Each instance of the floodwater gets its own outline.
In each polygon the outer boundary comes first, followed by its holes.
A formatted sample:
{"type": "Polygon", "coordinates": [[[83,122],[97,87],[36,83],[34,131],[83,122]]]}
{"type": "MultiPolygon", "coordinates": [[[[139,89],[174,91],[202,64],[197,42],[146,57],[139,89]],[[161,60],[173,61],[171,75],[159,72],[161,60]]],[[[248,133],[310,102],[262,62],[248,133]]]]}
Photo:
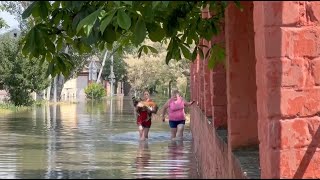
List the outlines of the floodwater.
{"type": "Polygon", "coordinates": [[[145,142],[138,142],[138,134],[130,98],[126,97],[118,97],[112,100],[105,100],[101,102],[91,102],[69,103],[57,105],[45,105],[22,112],[10,114],[0,114],[0,179],[25,179],[29,178],[44,179],[86,179],[133,178],[191,178],[199,178],[192,148],[192,137],[187,123],[184,141],[171,141],[168,123],[154,120],[150,131],[149,140],[145,142]]]}

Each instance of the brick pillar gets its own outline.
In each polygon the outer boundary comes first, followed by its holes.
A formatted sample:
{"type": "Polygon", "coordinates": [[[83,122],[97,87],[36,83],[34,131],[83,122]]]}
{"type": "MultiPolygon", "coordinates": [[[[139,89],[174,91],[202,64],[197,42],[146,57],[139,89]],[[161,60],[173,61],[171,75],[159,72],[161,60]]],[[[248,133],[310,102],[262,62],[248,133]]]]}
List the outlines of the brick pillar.
{"type": "Polygon", "coordinates": [[[199,79],[200,81],[199,72],[199,59],[197,55],[195,62],[195,67],[194,80],[195,88],[194,86],[195,90],[195,100],[196,100],[198,105],[200,104],[199,91],[199,79]]]}
{"type": "Polygon", "coordinates": [[[320,79],[320,57],[320,29],[319,25],[320,17],[320,6],[319,2],[314,2],[302,1],[296,2],[292,1],[280,2],[257,2],[254,2],[254,19],[257,66],[257,92],[260,150],[261,178],[320,178],[319,163],[320,165],[320,151],[318,150],[320,139],[320,119],[318,115],[320,111],[320,89],[319,85],[320,79]]]}
{"type": "Polygon", "coordinates": [[[200,75],[201,69],[201,61],[199,57],[199,55],[197,55],[197,73],[195,79],[197,87],[197,96],[198,106],[200,106],[201,102],[201,91],[200,87],[201,79],[200,75]]]}
{"type": "Polygon", "coordinates": [[[194,94],[193,96],[194,90],[193,89],[194,85],[194,81],[192,80],[194,80],[193,75],[194,77],[193,73],[194,75],[194,63],[190,63],[190,97],[191,101],[194,100],[194,94]]]}
{"type": "MultiPolygon", "coordinates": [[[[222,127],[226,128],[227,126],[227,105],[226,84],[226,71],[224,65],[220,64],[219,64],[211,71],[210,72],[210,88],[211,92],[212,108],[212,115],[214,122],[214,127],[219,128],[217,127],[222,127]]],[[[225,43],[225,36],[224,29],[218,36],[214,36],[211,41],[210,44],[216,43],[223,46],[225,43]]]]}
{"type": "Polygon", "coordinates": [[[226,46],[227,57],[226,58],[227,68],[226,72],[227,82],[227,99],[228,103],[227,107],[228,117],[228,141],[230,149],[233,149],[245,146],[258,145],[257,111],[256,92],[256,81],[255,77],[256,75],[255,66],[256,64],[255,55],[254,36],[253,25],[253,2],[241,2],[244,9],[242,13],[232,2],[226,10],[225,24],[226,46]]]}
{"type": "MultiPolygon", "coordinates": [[[[211,89],[210,83],[211,85],[211,80],[210,76],[211,74],[211,70],[209,70],[208,65],[208,57],[205,57],[205,60],[203,60],[203,81],[204,79],[203,86],[204,92],[203,94],[204,98],[204,102],[203,100],[205,115],[208,117],[212,117],[212,104],[211,91],[210,87],[211,89]]],[[[210,46],[210,42],[203,40],[203,44],[209,47],[210,46]]],[[[204,54],[206,54],[209,49],[208,48],[204,48],[204,54]]]]}
{"type": "MultiPolygon", "coordinates": [[[[199,70],[198,74],[199,80],[199,97],[200,101],[199,105],[201,110],[204,111],[205,107],[204,109],[204,100],[205,96],[204,89],[204,73],[203,75],[204,69],[204,60],[198,55],[199,57],[199,61],[198,59],[199,65],[199,70]]],[[[200,44],[204,43],[202,42],[202,40],[200,44]]]]}
{"type": "MultiPolygon", "coordinates": [[[[210,56],[205,56],[209,50],[209,49],[211,45],[210,41],[203,39],[201,44],[208,47],[203,47],[203,53],[205,57],[204,56],[203,65],[203,69],[202,73],[204,82],[203,84],[204,94],[203,92],[204,98],[204,103],[203,101],[204,106],[204,110],[206,117],[212,117],[212,107],[211,88],[211,77],[210,79],[211,71],[208,67],[208,60],[210,56]]],[[[208,9],[206,9],[202,11],[202,18],[207,18],[211,17],[209,12],[208,9]]]]}

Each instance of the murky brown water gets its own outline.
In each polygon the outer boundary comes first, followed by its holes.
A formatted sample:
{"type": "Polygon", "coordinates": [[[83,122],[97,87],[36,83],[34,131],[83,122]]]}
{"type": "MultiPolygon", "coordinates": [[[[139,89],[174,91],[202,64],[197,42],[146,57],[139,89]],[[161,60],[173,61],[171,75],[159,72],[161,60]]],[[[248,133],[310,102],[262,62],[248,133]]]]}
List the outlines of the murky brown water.
{"type": "Polygon", "coordinates": [[[66,104],[38,107],[29,111],[12,114],[0,114],[0,179],[15,178],[37,178],[72,179],[79,178],[83,179],[100,178],[170,178],[198,178],[192,150],[192,138],[188,126],[186,128],[185,139],[181,142],[171,142],[168,124],[160,121],[154,121],[150,131],[150,139],[145,143],[139,143],[137,129],[134,118],[132,107],[128,98],[119,98],[98,103],[90,103],[66,104]]]}

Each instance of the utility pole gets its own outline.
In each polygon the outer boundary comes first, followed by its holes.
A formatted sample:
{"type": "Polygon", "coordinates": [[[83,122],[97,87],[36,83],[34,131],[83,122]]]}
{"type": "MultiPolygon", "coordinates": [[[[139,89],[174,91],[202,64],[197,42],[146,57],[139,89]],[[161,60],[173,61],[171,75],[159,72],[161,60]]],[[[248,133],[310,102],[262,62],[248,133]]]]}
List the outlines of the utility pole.
{"type": "Polygon", "coordinates": [[[114,93],[113,92],[114,87],[113,89],[113,84],[115,80],[115,77],[113,69],[113,56],[112,54],[111,59],[110,74],[108,78],[110,79],[110,90],[111,88],[110,93],[110,95],[112,98],[114,93]]]}
{"type": "Polygon", "coordinates": [[[99,83],[100,81],[101,76],[103,68],[105,64],[106,56],[107,58],[108,51],[106,50],[105,52],[103,61],[100,69],[98,77],[96,82],[99,83]]]}

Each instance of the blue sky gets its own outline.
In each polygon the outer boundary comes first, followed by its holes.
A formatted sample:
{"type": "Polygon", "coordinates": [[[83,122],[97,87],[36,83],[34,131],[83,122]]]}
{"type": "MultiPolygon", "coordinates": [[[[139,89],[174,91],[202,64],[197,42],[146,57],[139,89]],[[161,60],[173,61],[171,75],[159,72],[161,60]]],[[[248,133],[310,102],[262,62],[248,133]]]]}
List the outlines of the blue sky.
{"type": "Polygon", "coordinates": [[[10,27],[10,28],[4,30],[0,30],[0,34],[2,32],[4,32],[9,29],[18,28],[19,23],[14,18],[14,16],[9,13],[4,11],[5,12],[0,12],[0,17],[3,18],[10,27]]]}

